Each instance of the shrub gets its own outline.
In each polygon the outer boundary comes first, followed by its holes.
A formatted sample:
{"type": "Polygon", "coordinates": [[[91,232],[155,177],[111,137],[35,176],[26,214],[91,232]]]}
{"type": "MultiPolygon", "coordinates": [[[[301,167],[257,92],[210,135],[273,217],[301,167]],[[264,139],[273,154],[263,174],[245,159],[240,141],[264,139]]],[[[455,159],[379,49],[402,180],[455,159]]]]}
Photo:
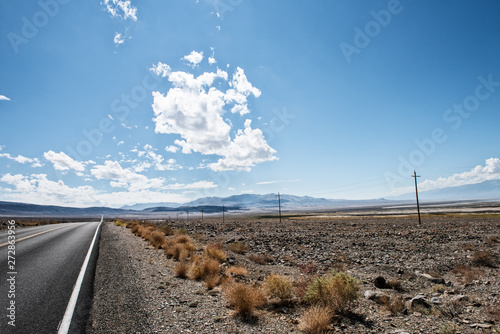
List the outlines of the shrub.
{"type": "Polygon", "coordinates": [[[149,239],[152,245],[156,247],[157,248],[161,248],[162,246],[165,242],[165,237],[163,233],[158,231],[153,231],[155,232],[152,232],[150,237],[149,239]]]}
{"type": "Polygon", "coordinates": [[[205,255],[222,263],[226,261],[226,254],[219,246],[215,245],[210,245],[205,247],[205,255]]]}
{"type": "Polygon", "coordinates": [[[454,334],[458,332],[460,328],[455,323],[451,322],[448,323],[443,325],[442,325],[439,330],[439,334],[454,334]]]}
{"type": "Polygon", "coordinates": [[[304,301],[311,304],[317,304],[328,307],[335,312],[343,312],[349,309],[353,301],[357,298],[358,284],[354,278],[342,272],[338,272],[332,271],[329,275],[316,278],[310,283],[304,296],[304,301]]]}
{"type": "Polygon", "coordinates": [[[386,306],[387,310],[391,312],[393,315],[403,312],[405,305],[404,299],[400,296],[392,296],[386,304],[386,306]]]}
{"type": "Polygon", "coordinates": [[[136,235],[140,235],[140,230],[144,228],[140,225],[133,225],[131,229],[131,232],[135,234],[136,235]]]}
{"type": "Polygon", "coordinates": [[[306,333],[319,333],[326,332],[329,328],[330,322],[332,318],[332,311],[327,307],[318,305],[314,305],[304,312],[304,313],[299,320],[299,329],[306,333]]]}
{"type": "Polygon", "coordinates": [[[167,225],[159,225],[157,229],[162,232],[167,236],[169,236],[174,235],[174,231],[173,228],[167,225]]]}
{"type": "Polygon", "coordinates": [[[187,278],[187,274],[189,269],[189,264],[185,262],[179,262],[175,267],[174,272],[175,270],[175,276],[181,278],[187,278]]]}
{"type": "Polygon", "coordinates": [[[457,265],[452,271],[455,275],[460,276],[463,283],[469,283],[477,279],[482,276],[483,276],[483,271],[479,268],[461,265],[457,265]]]}
{"type": "Polygon", "coordinates": [[[278,298],[282,302],[287,302],[292,298],[293,294],[293,285],[291,281],[286,277],[281,275],[271,274],[264,279],[263,288],[266,294],[270,298],[278,298]]]}
{"type": "Polygon", "coordinates": [[[191,278],[197,280],[204,279],[211,276],[219,276],[220,272],[220,265],[218,261],[214,259],[209,258],[205,258],[201,260],[192,261],[190,269],[190,274],[191,278]]]}
{"type": "Polygon", "coordinates": [[[155,226],[151,225],[150,225],[146,227],[146,229],[152,232],[155,230],[155,226]]]}
{"type": "Polygon", "coordinates": [[[187,235],[188,233],[187,229],[184,227],[180,227],[182,228],[178,228],[175,232],[175,234],[180,235],[187,235]]]}
{"type": "Polygon", "coordinates": [[[226,269],[225,274],[228,276],[248,276],[248,271],[246,268],[239,266],[231,266],[226,269]]]}
{"type": "Polygon", "coordinates": [[[473,262],[477,265],[483,266],[494,267],[494,262],[493,257],[491,252],[487,251],[477,251],[472,254],[472,256],[473,262]]]}
{"type": "Polygon", "coordinates": [[[247,257],[250,259],[250,260],[258,264],[264,265],[270,263],[274,262],[274,258],[270,255],[267,254],[263,255],[252,254],[247,257]]]}
{"type": "Polygon", "coordinates": [[[229,244],[228,248],[233,252],[239,254],[245,254],[249,251],[250,247],[241,242],[234,242],[230,244],[229,244]]]}
{"type": "Polygon", "coordinates": [[[220,276],[218,275],[212,275],[204,278],[204,282],[208,290],[211,290],[219,284],[220,280],[220,276]]]}
{"type": "Polygon", "coordinates": [[[123,221],[125,220],[119,219],[118,219],[114,221],[114,224],[117,226],[125,227],[127,224],[123,221]]]}
{"type": "Polygon", "coordinates": [[[242,316],[247,317],[252,315],[255,308],[259,307],[265,304],[265,296],[259,288],[243,283],[231,283],[226,285],[224,292],[226,298],[230,306],[234,308],[237,314],[242,316]]]}

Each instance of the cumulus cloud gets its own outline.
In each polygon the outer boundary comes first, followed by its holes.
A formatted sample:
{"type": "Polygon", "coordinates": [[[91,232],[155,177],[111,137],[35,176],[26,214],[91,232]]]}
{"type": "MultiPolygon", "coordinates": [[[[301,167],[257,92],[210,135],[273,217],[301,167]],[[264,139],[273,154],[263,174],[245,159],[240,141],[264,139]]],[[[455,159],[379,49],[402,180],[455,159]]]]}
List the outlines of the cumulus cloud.
{"type": "Polygon", "coordinates": [[[183,57],[183,58],[181,59],[186,60],[192,64],[192,66],[196,66],[197,65],[202,61],[203,57],[203,52],[197,52],[193,50],[190,54],[183,57]]]}
{"type": "MultiPolygon", "coordinates": [[[[243,115],[250,112],[247,105],[247,98],[251,95],[258,97],[262,93],[249,82],[242,69],[238,67],[229,82],[227,71],[219,69],[215,72],[206,72],[196,77],[190,73],[179,71],[169,73],[168,78],[173,87],[164,95],[159,92],[153,92],[154,103],[153,108],[155,115],[155,132],[166,134],[179,134],[181,138],[173,142],[186,154],[197,152],[206,155],[217,155],[222,157],[218,162],[208,165],[213,170],[239,170],[248,171],[258,163],[278,159],[273,155],[277,152],[269,146],[265,139],[261,130],[251,128],[251,120],[247,119],[243,130],[238,130],[233,140],[230,135],[232,124],[223,118],[226,106],[232,105],[231,111],[243,115]],[[216,79],[226,81],[230,88],[224,92],[212,86],[216,79]]],[[[171,145],[169,150],[174,151],[171,145]]]]}
{"type": "Polygon", "coordinates": [[[5,101],[11,101],[11,99],[3,95],[0,95],[0,101],[4,100],[5,101]]]}
{"type": "Polygon", "coordinates": [[[64,153],[65,152],[56,153],[51,150],[44,153],[44,158],[49,161],[53,163],[55,169],[63,171],[68,170],[74,170],[80,172],[85,171],[85,165],[82,163],[75,160],[64,153]]]}
{"type": "Polygon", "coordinates": [[[118,162],[107,160],[104,165],[96,165],[91,169],[91,173],[96,179],[103,180],[111,180],[110,186],[115,187],[125,187],[132,191],[144,190],[152,188],[159,188],[164,184],[165,180],[162,178],[149,178],[144,175],[136,173],[127,168],[123,168],[118,162]]]}
{"type": "Polygon", "coordinates": [[[149,69],[158,76],[160,77],[164,77],[168,76],[171,72],[171,70],[170,66],[161,62],[159,62],[155,65],[154,65],[149,69]]]}
{"type": "Polygon", "coordinates": [[[268,185],[270,184],[285,183],[297,182],[301,181],[297,179],[295,180],[281,180],[265,181],[255,183],[258,185],[268,185]]]}
{"type": "Polygon", "coordinates": [[[212,65],[216,63],[216,59],[213,57],[209,57],[208,60],[209,64],[212,65]]]}
{"type": "MultiPolygon", "coordinates": [[[[491,180],[496,180],[500,179],[500,158],[490,158],[485,161],[485,165],[478,165],[469,171],[452,175],[448,177],[441,177],[436,180],[425,180],[418,184],[419,191],[423,191],[461,186],[471,184],[475,184],[491,180]]],[[[395,194],[401,194],[415,191],[413,187],[405,187],[403,188],[399,188],[394,191],[395,194]]]]}
{"type": "MultiPolygon", "coordinates": [[[[42,166],[38,158],[29,158],[19,155],[15,157],[8,153],[0,153],[0,157],[6,158],[10,160],[17,161],[15,162],[23,164],[27,163],[31,163],[33,168],[40,167],[42,166]]],[[[2,147],[0,145],[0,151],[2,151],[2,147]]]]}
{"type": "Polygon", "coordinates": [[[171,145],[166,147],[165,146],[165,150],[168,152],[173,153],[175,153],[180,149],[176,146],[171,145]]]}
{"type": "Polygon", "coordinates": [[[137,21],[137,8],[133,6],[129,0],[125,1],[121,0],[105,0],[101,3],[106,6],[106,10],[110,13],[112,17],[119,17],[125,19],[132,19],[133,21],[137,21]]]}
{"type": "Polygon", "coordinates": [[[141,171],[149,168],[152,166],[154,166],[156,170],[162,171],[167,170],[174,170],[181,169],[183,166],[178,165],[175,159],[166,159],[161,155],[156,153],[157,149],[148,144],[143,147],[144,150],[138,150],[137,148],[131,151],[136,153],[142,159],[135,169],[137,171],[141,171]]]}

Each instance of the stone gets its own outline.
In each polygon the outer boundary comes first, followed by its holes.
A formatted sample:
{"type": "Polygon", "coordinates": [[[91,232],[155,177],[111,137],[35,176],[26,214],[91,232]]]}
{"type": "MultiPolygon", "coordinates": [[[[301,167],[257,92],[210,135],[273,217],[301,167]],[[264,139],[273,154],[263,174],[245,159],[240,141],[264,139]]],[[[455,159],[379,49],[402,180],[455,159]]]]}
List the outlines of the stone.
{"type": "Polygon", "coordinates": [[[375,287],[382,289],[388,288],[387,287],[387,286],[385,278],[381,276],[379,276],[375,278],[374,283],[375,287]]]}

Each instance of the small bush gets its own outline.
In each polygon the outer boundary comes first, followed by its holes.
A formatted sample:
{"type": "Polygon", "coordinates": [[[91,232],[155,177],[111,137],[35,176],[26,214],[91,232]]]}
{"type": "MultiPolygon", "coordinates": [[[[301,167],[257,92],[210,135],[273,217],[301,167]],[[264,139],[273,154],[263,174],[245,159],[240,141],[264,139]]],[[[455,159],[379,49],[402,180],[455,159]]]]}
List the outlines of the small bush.
{"type": "Polygon", "coordinates": [[[400,281],[396,279],[389,279],[386,283],[387,287],[388,287],[392,289],[397,291],[401,291],[403,290],[402,288],[401,281],[400,281]]]}
{"type": "Polygon", "coordinates": [[[204,282],[208,290],[211,290],[219,284],[220,280],[220,276],[218,275],[212,275],[204,278],[204,282]]]}
{"type": "Polygon", "coordinates": [[[220,265],[218,261],[214,259],[209,258],[205,258],[201,260],[192,261],[190,269],[190,275],[192,279],[200,280],[206,278],[210,276],[219,276],[220,272],[220,265]]]}
{"type": "Polygon", "coordinates": [[[165,243],[165,234],[164,236],[163,232],[155,231],[153,232],[152,232],[150,237],[149,239],[152,245],[156,247],[157,248],[161,248],[164,243],[165,243]]]}
{"type": "Polygon", "coordinates": [[[155,226],[151,225],[150,225],[146,227],[146,229],[152,232],[155,230],[155,226]]]}
{"type": "Polygon", "coordinates": [[[493,257],[491,252],[487,251],[477,251],[472,254],[472,256],[473,262],[477,265],[481,266],[494,267],[494,262],[493,257]]]}
{"type": "Polygon", "coordinates": [[[317,304],[329,307],[332,311],[341,313],[349,309],[353,301],[357,298],[358,284],[354,278],[342,272],[336,272],[334,271],[329,274],[315,279],[310,283],[304,296],[304,301],[311,304],[317,304]]]}
{"type": "Polygon", "coordinates": [[[178,228],[175,232],[175,234],[180,235],[187,235],[188,233],[187,229],[184,227],[180,227],[182,228],[178,228]]]}
{"type": "Polygon", "coordinates": [[[226,254],[219,246],[215,245],[210,245],[205,247],[205,255],[222,263],[226,261],[226,254]]]}
{"type": "Polygon", "coordinates": [[[127,224],[123,221],[125,220],[119,219],[118,219],[114,221],[114,224],[117,226],[125,227],[127,224]]]}
{"type": "Polygon", "coordinates": [[[483,276],[483,271],[479,268],[461,265],[457,265],[451,272],[460,277],[461,277],[461,281],[464,283],[469,283],[483,276]]]}
{"type": "Polygon", "coordinates": [[[162,232],[167,236],[169,236],[174,235],[174,231],[173,228],[167,225],[159,225],[157,229],[162,232]]]}
{"type": "Polygon", "coordinates": [[[239,254],[245,254],[249,251],[250,247],[241,242],[232,242],[234,243],[230,243],[228,247],[232,252],[239,254]]]}
{"type": "Polygon", "coordinates": [[[274,258],[270,255],[267,254],[263,255],[252,254],[247,257],[250,259],[250,260],[258,264],[264,265],[270,263],[274,262],[274,258]]]}
{"type": "Polygon", "coordinates": [[[175,276],[181,278],[187,278],[187,276],[189,268],[189,264],[185,262],[179,262],[175,267],[174,272],[175,270],[175,276]]]}
{"type": "Polygon", "coordinates": [[[239,266],[231,266],[226,269],[225,274],[228,276],[248,276],[248,271],[246,268],[239,266]]]}
{"type": "Polygon", "coordinates": [[[263,285],[263,288],[266,294],[270,298],[278,298],[282,302],[286,302],[290,300],[293,296],[293,285],[291,281],[286,277],[281,275],[272,274],[265,278],[263,285]]]}
{"type": "Polygon", "coordinates": [[[328,307],[316,305],[312,305],[308,310],[306,310],[299,320],[299,329],[306,333],[322,333],[327,331],[330,326],[330,322],[332,318],[332,311],[328,307]]]}
{"type": "Polygon", "coordinates": [[[437,284],[432,287],[432,291],[435,293],[442,293],[448,289],[445,285],[441,284],[437,284]]]}
{"type": "Polygon", "coordinates": [[[237,314],[246,317],[251,316],[256,308],[261,306],[265,304],[266,300],[264,295],[260,289],[244,283],[231,283],[226,285],[224,292],[226,298],[230,306],[234,308],[237,314]]]}
{"type": "Polygon", "coordinates": [[[386,304],[386,306],[387,310],[391,312],[393,315],[403,312],[405,305],[404,299],[400,296],[392,296],[386,304]]]}
{"type": "Polygon", "coordinates": [[[140,230],[144,228],[140,225],[133,225],[131,229],[131,232],[135,234],[135,235],[139,235],[140,234],[140,230]]]}

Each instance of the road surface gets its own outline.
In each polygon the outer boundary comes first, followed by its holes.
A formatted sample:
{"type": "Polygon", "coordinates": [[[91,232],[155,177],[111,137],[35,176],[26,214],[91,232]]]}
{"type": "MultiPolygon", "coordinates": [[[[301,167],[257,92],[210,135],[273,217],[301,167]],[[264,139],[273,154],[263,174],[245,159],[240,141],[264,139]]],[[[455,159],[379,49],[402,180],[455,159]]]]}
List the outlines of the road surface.
{"type": "Polygon", "coordinates": [[[99,241],[100,222],[83,222],[41,226],[29,228],[15,228],[15,234],[11,234],[10,245],[8,237],[9,229],[0,231],[0,333],[79,333],[84,333],[92,296],[92,288],[99,241]],[[15,246],[12,245],[12,236],[15,236],[15,246]]]}

